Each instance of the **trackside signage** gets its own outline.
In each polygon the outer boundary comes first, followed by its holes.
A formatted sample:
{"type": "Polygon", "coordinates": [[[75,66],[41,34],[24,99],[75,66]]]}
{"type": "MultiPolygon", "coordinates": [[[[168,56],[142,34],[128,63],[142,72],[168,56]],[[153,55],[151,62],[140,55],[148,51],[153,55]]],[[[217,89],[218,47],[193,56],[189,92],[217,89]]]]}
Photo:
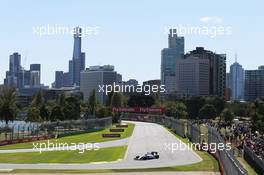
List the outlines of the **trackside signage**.
{"type": "Polygon", "coordinates": [[[116,112],[124,112],[139,113],[163,113],[165,112],[165,108],[153,108],[137,107],[115,107],[111,109],[113,110],[111,111],[116,112]]]}

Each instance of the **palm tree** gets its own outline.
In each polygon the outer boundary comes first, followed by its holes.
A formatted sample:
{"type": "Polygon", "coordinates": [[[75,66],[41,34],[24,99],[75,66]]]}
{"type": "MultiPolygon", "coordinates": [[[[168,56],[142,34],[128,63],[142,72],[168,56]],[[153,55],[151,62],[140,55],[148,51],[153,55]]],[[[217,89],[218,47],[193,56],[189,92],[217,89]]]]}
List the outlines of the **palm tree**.
{"type": "Polygon", "coordinates": [[[5,87],[4,86],[0,93],[0,120],[4,120],[7,126],[9,121],[13,121],[15,119],[16,115],[16,103],[17,101],[16,96],[16,92],[15,88],[5,87]]]}
{"type": "Polygon", "coordinates": [[[44,101],[42,90],[41,90],[35,94],[33,99],[31,103],[31,106],[34,107],[40,108],[44,101]]]}

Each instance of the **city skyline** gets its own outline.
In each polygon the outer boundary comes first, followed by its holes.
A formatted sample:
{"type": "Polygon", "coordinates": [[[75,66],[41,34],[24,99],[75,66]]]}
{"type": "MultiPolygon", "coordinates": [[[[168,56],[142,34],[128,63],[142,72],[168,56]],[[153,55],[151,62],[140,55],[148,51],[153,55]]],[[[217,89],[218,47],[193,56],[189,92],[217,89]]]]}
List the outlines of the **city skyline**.
{"type": "Polygon", "coordinates": [[[1,83],[2,85],[5,73],[8,68],[8,57],[14,52],[19,52],[21,55],[21,65],[28,70],[29,64],[40,63],[42,67],[41,79],[44,84],[50,86],[54,79],[55,70],[60,70],[67,71],[68,67],[68,60],[70,60],[72,55],[72,35],[38,36],[33,34],[33,27],[39,26],[56,25],[75,27],[76,26],[99,26],[99,34],[83,38],[83,52],[86,52],[87,61],[86,66],[111,64],[115,66],[117,71],[123,74],[123,80],[136,79],[140,82],[147,80],[160,78],[160,49],[167,47],[167,35],[164,31],[164,28],[181,24],[187,26],[219,25],[232,27],[232,34],[225,36],[219,36],[212,38],[208,36],[184,35],[185,39],[185,53],[200,46],[218,53],[227,53],[227,68],[234,62],[235,53],[238,53],[238,61],[246,70],[255,69],[261,64],[261,54],[257,54],[261,47],[263,24],[258,23],[263,15],[260,9],[262,1],[254,1],[259,3],[252,3],[245,5],[232,2],[228,2],[229,6],[225,6],[224,2],[218,5],[225,8],[215,8],[206,2],[201,5],[196,5],[210,9],[205,13],[197,12],[193,5],[188,11],[194,11],[187,15],[184,12],[186,3],[169,1],[165,2],[155,3],[150,1],[121,3],[116,1],[108,2],[104,2],[105,6],[99,6],[100,3],[94,2],[81,2],[77,4],[72,1],[64,3],[64,6],[57,2],[47,1],[47,3],[36,3],[29,1],[22,2],[16,1],[7,1],[1,3],[1,19],[8,28],[4,28],[0,35],[2,39],[1,46],[2,50],[0,54],[1,58],[0,62],[2,66],[0,74],[1,83]],[[74,15],[68,14],[68,10],[73,6],[78,9],[74,15]],[[16,14],[6,15],[13,10],[19,10],[22,14],[16,14]],[[159,8],[168,8],[164,13],[157,13],[159,8]],[[28,4],[32,7],[33,12],[27,12],[28,4]],[[173,4],[177,4],[179,8],[173,11],[173,4]],[[108,9],[108,5],[112,5],[115,10],[108,9]],[[20,16],[28,21],[19,21],[20,16]],[[123,18],[120,16],[118,12],[124,12],[123,18]],[[253,43],[255,47],[248,47],[249,43],[253,43]],[[235,7],[237,14],[231,13],[235,7]],[[247,9],[247,15],[243,14],[245,9],[247,9]],[[45,12],[49,6],[49,14],[45,12]],[[221,9],[225,9],[225,14],[223,14],[221,9]],[[249,27],[247,21],[252,21],[249,27]],[[150,62],[152,66],[144,66],[149,64],[150,62]],[[108,21],[113,21],[113,25],[108,21]],[[137,7],[138,3],[142,6],[137,7]],[[138,14],[134,13],[136,9],[138,14]]]}
{"type": "Polygon", "coordinates": [[[264,174],[264,80],[263,41],[264,22],[263,0],[254,0],[246,2],[198,0],[187,0],[183,1],[171,0],[156,1],[150,0],[88,0],[35,1],[31,0],[1,0],[0,5],[0,20],[2,25],[0,36],[0,172],[13,174],[26,173],[36,174],[41,173],[91,174],[95,173],[112,174],[178,174],[207,175],[211,174],[232,175],[247,175],[264,174]]]}

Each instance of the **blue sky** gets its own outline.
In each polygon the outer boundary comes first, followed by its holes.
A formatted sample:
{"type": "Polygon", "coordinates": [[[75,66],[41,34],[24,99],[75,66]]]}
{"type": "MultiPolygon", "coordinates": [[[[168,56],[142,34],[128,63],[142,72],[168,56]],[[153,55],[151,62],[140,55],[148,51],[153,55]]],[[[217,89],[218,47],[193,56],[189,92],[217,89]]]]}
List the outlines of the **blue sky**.
{"type": "Polygon", "coordinates": [[[145,80],[160,78],[160,52],[162,48],[167,47],[167,36],[163,29],[168,26],[214,26],[231,27],[232,33],[228,35],[220,35],[213,38],[207,35],[185,35],[185,52],[192,50],[197,46],[202,46],[209,50],[227,54],[227,63],[229,71],[229,65],[233,63],[235,52],[238,56],[238,61],[242,64],[245,69],[254,69],[264,63],[263,58],[264,24],[263,22],[264,16],[263,8],[264,4],[262,0],[252,0],[247,2],[222,0],[217,2],[208,0],[193,1],[159,0],[161,1],[141,0],[56,0],[35,1],[31,0],[15,1],[9,0],[0,2],[0,19],[1,23],[0,42],[0,83],[2,83],[9,63],[9,55],[15,52],[19,52],[22,56],[22,65],[27,69],[30,63],[42,63],[42,82],[49,86],[54,80],[55,70],[62,70],[67,71],[68,67],[68,60],[72,58],[73,44],[73,39],[71,34],[43,36],[41,37],[33,33],[33,28],[41,26],[64,26],[71,27],[78,26],[99,27],[99,31],[98,35],[94,35],[83,38],[82,50],[86,53],[86,66],[102,64],[110,64],[114,65],[117,71],[123,75],[123,79],[135,78],[141,82],[145,80]]]}

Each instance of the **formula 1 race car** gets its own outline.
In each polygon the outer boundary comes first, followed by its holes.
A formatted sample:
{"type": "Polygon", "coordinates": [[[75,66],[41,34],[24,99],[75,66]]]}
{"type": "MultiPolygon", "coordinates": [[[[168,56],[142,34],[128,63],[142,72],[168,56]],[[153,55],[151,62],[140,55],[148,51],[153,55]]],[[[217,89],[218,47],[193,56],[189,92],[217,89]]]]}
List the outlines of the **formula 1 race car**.
{"type": "Polygon", "coordinates": [[[137,156],[133,159],[136,160],[146,160],[159,159],[159,157],[158,152],[153,152],[155,151],[149,153],[148,151],[145,155],[141,156],[137,156]]]}

